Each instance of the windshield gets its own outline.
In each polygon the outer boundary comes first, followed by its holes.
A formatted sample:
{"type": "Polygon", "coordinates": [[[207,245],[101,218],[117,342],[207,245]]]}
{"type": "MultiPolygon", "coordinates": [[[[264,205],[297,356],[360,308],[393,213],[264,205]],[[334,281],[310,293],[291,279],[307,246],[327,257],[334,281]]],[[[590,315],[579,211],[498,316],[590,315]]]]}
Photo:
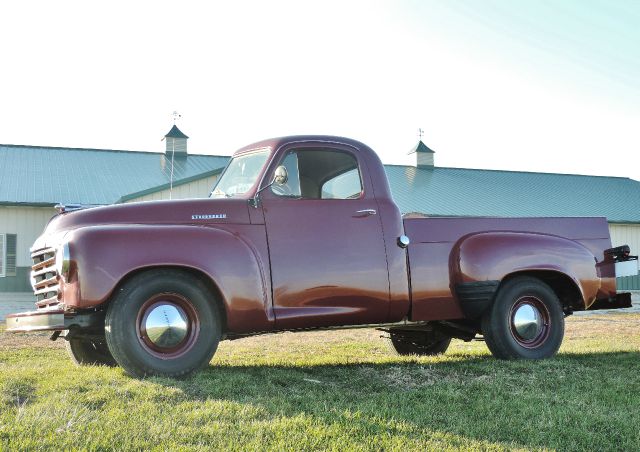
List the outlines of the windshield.
{"type": "Polygon", "coordinates": [[[269,150],[265,150],[241,155],[232,159],[215,186],[210,196],[213,198],[230,197],[246,193],[255,183],[257,178],[269,155],[269,150]]]}

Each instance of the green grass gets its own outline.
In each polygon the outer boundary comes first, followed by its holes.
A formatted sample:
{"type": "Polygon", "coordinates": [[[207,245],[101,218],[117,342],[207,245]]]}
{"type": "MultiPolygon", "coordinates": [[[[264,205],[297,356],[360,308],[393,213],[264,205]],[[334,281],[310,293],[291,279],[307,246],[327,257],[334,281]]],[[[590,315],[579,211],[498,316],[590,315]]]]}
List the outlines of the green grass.
{"type": "Polygon", "coordinates": [[[17,336],[0,333],[0,450],[35,449],[211,449],[215,447],[242,450],[340,449],[371,450],[462,450],[545,449],[572,450],[638,450],[640,446],[640,314],[568,318],[565,342],[557,358],[538,362],[504,362],[491,358],[483,343],[455,341],[446,356],[428,358],[391,356],[378,332],[365,330],[270,335],[223,343],[208,369],[184,381],[154,378],[142,380],[131,379],[118,368],[76,367],[69,361],[60,342],[52,343],[42,335],[17,336]]]}

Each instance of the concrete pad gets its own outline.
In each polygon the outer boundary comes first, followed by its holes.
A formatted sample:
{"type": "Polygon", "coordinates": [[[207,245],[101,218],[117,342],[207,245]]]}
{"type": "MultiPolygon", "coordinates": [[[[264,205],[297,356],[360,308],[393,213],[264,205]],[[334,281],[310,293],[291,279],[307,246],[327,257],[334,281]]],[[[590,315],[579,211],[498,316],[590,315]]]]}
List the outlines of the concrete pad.
{"type": "Polygon", "coordinates": [[[29,292],[0,292],[0,321],[3,321],[6,315],[12,313],[35,310],[35,297],[33,293],[29,292]]]}

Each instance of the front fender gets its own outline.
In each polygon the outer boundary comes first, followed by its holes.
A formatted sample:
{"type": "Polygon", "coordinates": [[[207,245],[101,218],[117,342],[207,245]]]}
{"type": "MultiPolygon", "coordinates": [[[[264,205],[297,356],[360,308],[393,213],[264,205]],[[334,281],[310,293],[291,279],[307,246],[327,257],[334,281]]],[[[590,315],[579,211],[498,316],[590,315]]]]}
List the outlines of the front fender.
{"type": "MultiPolygon", "coordinates": [[[[142,269],[156,267],[181,267],[195,270],[207,276],[220,292],[226,313],[228,330],[233,332],[266,331],[272,329],[273,319],[270,298],[268,267],[252,240],[245,238],[246,233],[252,238],[265,241],[263,226],[240,225],[234,232],[216,227],[161,225],[102,225],[78,228],[65,237],[69,242],[72,266],[75,270],[65,291],[65,302],[68,306],[78,308],[91,308],[106,302],[116,287],[131,273],[142,269]]],[[[266,242],[257,246],[266,249],[266,242]]]]}
{"type": "Polygon", "coordinates": [[[474,282],[480,286],[489,282],[499,282],[512,273],[531,271],[553,271],[567,276],[573,281],[580,292],[585,307],[590,306],[595,300],[601,281],[597,274],[595,256],[585,247],[577,242],[557,236],[543,234],[510,232],[486,232],[464,236],[453,248],[450,262],[453,287],[473,287],[474,282]]]}

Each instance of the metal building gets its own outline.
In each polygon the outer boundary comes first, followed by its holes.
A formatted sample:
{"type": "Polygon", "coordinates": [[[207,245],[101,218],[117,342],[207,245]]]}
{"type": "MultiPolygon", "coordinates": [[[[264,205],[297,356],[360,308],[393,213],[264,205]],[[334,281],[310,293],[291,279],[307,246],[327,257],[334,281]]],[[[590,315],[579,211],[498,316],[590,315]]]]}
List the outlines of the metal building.
{"type": "MultiPolygon", "coordinates": [[[[25,309],[9,302],[15,300],[31,300],[29,281],[30,256],[29,248],[54,213],[53,206],[59,202],[95,205],[166,199],[171,195],[174,199],[206,197],[230,157],[187,154],[187,137],[175,125],[165,137],[166,149],[163,153],[9,145],[0,145],[0,319],[7,311],[25,309]]],[[[403,213],[417,212],[429,216],[505,216],[509,217],[604,216],[609,222],[613,245],[629,244],[634,252],[640,252],[640,182],[628,178],[436,167],[434,153],[421,140],[414,149],[415,163],[409,166],[385,165],[394,197],[403,213]]],[[[619,278],[618,287],[622,290],[640,290],[640,276],[619,278]]]]}
{"type": "MultiPolygon", "coordinates": [[[[173,199],[201,197],[206,197],[230,157],[192,154],[187,153],[186,143],[187,137],[175,127],[165,136],[167,151],[158,153],[127,151],[9,145],[0,145],[0,304],[7,305],[6,300],[17,296],[5,294],[21,293],[20,300],[30,291],[29,272],[31,267],[29,248],[40,234],[51,217],[56,213],[54,206],[58,203],[92,205],[104,205],[117,203],[163,199],[169,199],[170,193],[173,199]]],[[[0,317],[4,306],[0,306],[0,317]]]]}

